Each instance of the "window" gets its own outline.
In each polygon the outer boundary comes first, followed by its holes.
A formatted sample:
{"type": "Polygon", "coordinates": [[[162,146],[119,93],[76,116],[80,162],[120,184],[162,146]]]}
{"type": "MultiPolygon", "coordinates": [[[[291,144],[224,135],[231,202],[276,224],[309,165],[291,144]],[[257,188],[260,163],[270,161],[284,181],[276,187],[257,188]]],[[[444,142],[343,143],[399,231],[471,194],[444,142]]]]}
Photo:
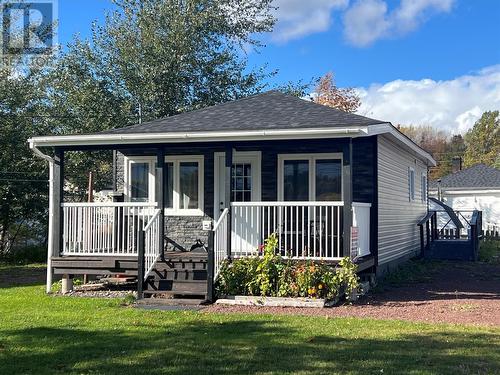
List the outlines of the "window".
{"type": "Polygon", "coordinates": [[[236,202],[247,202],[252,200],[252,163],[236,163],[232,165],[231,172],[231,201],[236,202]]]}
{"type": "Polygon", "coordinates": [[[203,168],[204,156],[168,156],[166,158],[167,174],[166,185],[167,197],[166,201],[167,211],[167,215],[203,215],[203,174],[203,168]]]}
{"type": "Polygon", "coordinates": [[[153,159],[149,157],[136,157],[132,159],[125,157],[125,195],[127,200],[133,202],[148,202],[153,201],[154,193],[154,166],[153,159]]]}
{"type": "Polygon", "coordinates": [[[198,191],[199,183],[198,179],[199,175],[199,166],[198,162],[181,162],[179,164],[179,202],[178,207],[180,210],[197,209],[199,206],[199,195],[203,192],[198,191]]]}
{"type": "Polygon", "coordinates": [[[310,155],[279,155],[279,198],[285,201],[342,201],[342,161],[341,154],[312,154],[310,155]]]}
{"type": "Polygon", "coordinates": [[[341,175],[342,177],[341,161],[339,160],[318,159],[316,162],[315,185],[316,189],[316,201],[338,201],[342,200],[342,196],[341,175]]]}
{"type": "Polygon", "coordinates": [[[427,200],[427,177],[424,172],[423,174],[422,172],[421,181],[421,194],[422,202],[426,202],[427,200]]]}
{"type": "MultiPolygon", "coordinates": [[[[165,206],[167,215],[203,215],[203,156],[167,156],[165,163],[165,176],[164,180],[165,188],[165,206]]],[[[125,176],[126,196],[128,200],[142,202],[155,202],[155,169],[156,165],[154,157],[135,157],[133,158],[125,158],[128,172],[125,176]]]]}
{"type": "Polygon", "coordinates": [[[415,200],[415,171],[413,168],[409,167],[408,170],[408,176],[409,196],[409,200],[411,201],[415,200]]]}
{"type": "Polygon", "coordinates": [[[138,202],[147,202],[149,194],[149,163],[133,163],[130,168],[131,172],[130,173],[131,197],[131,201],[138,202]]]}
{"type": "Polygon", "coordinates": [[[284,190],[283,197],[285,201],[309,201],[309,160],[285,160],[283,170],[283,188],[284,190]]]}

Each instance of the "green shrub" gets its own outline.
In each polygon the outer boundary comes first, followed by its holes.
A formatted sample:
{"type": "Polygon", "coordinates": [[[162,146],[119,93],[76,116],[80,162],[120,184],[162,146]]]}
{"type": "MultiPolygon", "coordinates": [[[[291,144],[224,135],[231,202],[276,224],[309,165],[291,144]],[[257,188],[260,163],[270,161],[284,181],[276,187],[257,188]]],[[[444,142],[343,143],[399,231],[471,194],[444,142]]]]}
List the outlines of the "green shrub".
{"type": "Polygon", "coordinates": [[[480,243],[479,255],[478,257],[480,261],[490,263],[496,264],[500,264],[500,240],[496,239],[486,239],[480,243]]]}
{"type": "Polygon", "coordinates": [[[5,255],[4,260],[9,263],[18,264],[46,263],[47,253],[47,248],[43,246],[37,245],[31,245],[14,249],[12,249],[9,253],[5,255]]]}
{"type": "Polygon", "coordinates": [[[277,242],[276,235],[271,235],[265,242],[262,251],[262,256],[248,257],[234,260],[231,262],[227,261],[222,265],[217,286],[218,295],[253,295],[291,297],[307,297],[333,299],[345,293],[348,296],[359,287],[359,279],[356,273],[358,267],[348,258],[343,258],[336,267],[322,262],[285,259],[276,254],[277,242]]]}

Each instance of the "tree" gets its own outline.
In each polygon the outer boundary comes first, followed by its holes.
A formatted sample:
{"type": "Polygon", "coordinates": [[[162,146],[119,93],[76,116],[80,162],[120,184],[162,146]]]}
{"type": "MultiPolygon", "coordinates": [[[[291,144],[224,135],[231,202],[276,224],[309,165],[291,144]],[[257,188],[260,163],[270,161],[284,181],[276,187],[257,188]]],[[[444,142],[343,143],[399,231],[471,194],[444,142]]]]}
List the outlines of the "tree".
{"type": "Polygon", "coordinates": [[[466,150],[464,156],[464,165],[467,167],[479,163],[483,163],[500,168],[500,114],[498,110],[484,112],[479,120],[474,124],[473,128],[468,131],[465,136],[466,150]]]}
{"type": "MultiPolygon", "coordinates": [[[[105,68],[89,45],[77,39],[68,46],[68,51],[58,59],[53,68],[45,78],[51,88],[48,94],[51,113],[52,132],[58,134],[78,134],[93,133],[112,128],[137,123],[138,119],[133,113],[133,104],[126,92],[115,85],[110,76],[105,73],[105,68]]],[[[65,178],[76,188],[72,190],[76,199],[86,199],[86,189],[88,185],[88,177],[89,171],[93,173],[96,191],[110,186],[112,180],[112,152],[104,151],[68,152],[66,159],[65,178]]]]}
{"type": "Polygon", "coordinates": [[[243,48],[257,48],[261,45],[253,36],[259,33],[271,31],[275,21],[271,13],[274,8],[271,4],[272,0],[162,0],[114,0],[118,10],[108,15],[104,27],[94,27],[91,45],[95,56],[117,90],[123,90],[134,104],[136,114],[143,120],[155,119],[253,94],[263,88],[262,80],[267,76],[263,69],[249,70],[243,48]]]}
{"type": "Polygon", "coordinates": [[[30,227],[37,231],[34,236],[45,232],[47,211],[47,194],[48,190],[47,167],[45,162],[33,156],[26,143],[27,139],[33,136],[46,134],[49,128],[48,107],[45,99],[46,89],[43,84],[43,69],[24,61],[22,56],[15,56],[10,59],[5,59],[0,67],[0,203],[0,256],[4,256],[11,251],[22,228],[30,227]]]}
{"type": "Polygon", "coordinates": [[[398,125],[398,129],[426,151],[430,153],[437,162],[437,166],[430,171],[430,177],[434,179],[441,177],[451,172],[451,160],[454,155],[449,153],[450,135],[444,131],[436,129],[431,126],[404,126],[398,125]]]}
{"type": "Polygon", "coordinates": [[[301,80],[297,81],[298,82],[289,81],[283,84],[276,86],[274,89],[280,91],[285,94],[302,98],[308,96],[310,85],[311,87],[311,82],[308,83],[301,80]]]}
{"type": "Polygon", "coordinates": [[[318,80],[315,90],[315,95],[313,98],[314,102],[348,112],[354,113],[359,107],[361,103],[360,99],[356,92],[353,88],[339,88],[336,86],[333,73],[329,72],[318,80]]]}
{"type": "MultiPolygon", "coordinates": [[[[53,130],[60,134],[91,133],[168,116],[226,101],[258,92],[264,87],[263,80],[268,74],[262,69],[249,70],[242,46],[260,47],[260,43],[252,37],[255,33],[271,31],[275,19],[271,16],[271,0],[189,0],[180,2],[176,0],[114,0],[118,10],[108,14],[104,26],[94,26],[90,41],[75,40],[57,63],[50,76],[53,89],[50,93],[51,106],[58,119],[53,130]]],[[[79,189],[80,197],[84,198],[89,171],[93,172],[97,190],[109,184],[111,176],[111,154],[104,152],[91,153],[67,153],[67,179],[79,189]]]]}

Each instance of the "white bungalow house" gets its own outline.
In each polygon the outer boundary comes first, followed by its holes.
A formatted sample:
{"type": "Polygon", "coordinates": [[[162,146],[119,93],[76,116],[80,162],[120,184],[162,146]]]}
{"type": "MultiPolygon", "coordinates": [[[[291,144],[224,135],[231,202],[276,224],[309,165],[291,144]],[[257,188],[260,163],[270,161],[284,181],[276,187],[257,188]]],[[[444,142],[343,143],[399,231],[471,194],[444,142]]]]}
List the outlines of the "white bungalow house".
{"type": "Polygon", "coordinates": [[[500,230],[500,170],[483,164],[477,164],[465,169],[461,169],[461,160],[457,158],[454,161],[454,169],[452,173],[438,180],[430,181],[429,186],[429,195],[438,199],[456,211],[463,213],[467,218],[473,210],[482,211],[482,215],[483,231],[489,234],[494,232],[497,237],[500,230]]]}
{"type": "Polygon", "coordinates": [[[419,253],[421,247],[418,221],[427,214],[427,170],[436,163],[432,157],[389,123],[340,111],[273,91],[226,103],[149,122],[94,134],[34,137],[28,141],[32,150],[50,162],[50,212],[47,289],[54,273],[68,277],[79,274],[124,274],[138,275],[141,293],[196,294],[212,298],[213,285],[222,260],[258,254],[258,246],[273,232],[279,239],[278,251],[285,257],[319,260],[335,264],[343,257],[352,256],[362,272],[379,273],[419,253]],[[66,201],[61,187],[65,171],[65,153],[77,150],[115,150],[115,202],[81,203],[66,201]],[[202,242],[208,251],[198,251],[202,242]]]}

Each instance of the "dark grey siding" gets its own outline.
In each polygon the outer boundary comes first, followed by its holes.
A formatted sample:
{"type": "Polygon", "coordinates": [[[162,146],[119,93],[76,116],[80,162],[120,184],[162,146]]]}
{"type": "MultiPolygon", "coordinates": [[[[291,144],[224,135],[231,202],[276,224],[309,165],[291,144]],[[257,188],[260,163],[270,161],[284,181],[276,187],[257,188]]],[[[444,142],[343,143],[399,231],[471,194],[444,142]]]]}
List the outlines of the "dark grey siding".
{"type": "MultiPolygon", "coordinates": [[[[166,217],[166,233],[169,243],[169,248],[180,248],[189,249],[196,240],[207,241],[207,232],[202,231],[202,221],[213,219],[214,185],[214,152],[225,152],[226,143],[211,143],[204,146],[197,144],[171,144],[163,145],[166,155],[204,155],[204,208],[205,216],[186,216],[166,217]]],[[[293,141],[285,141],[239,142],[231,144],[236,151],[262,151],[262,166],[261,189],[263,201],[276,201],[278,196],[277,176],[278,168],[278,154],[309,153],[344,153],[346,158],[350,139],[344,138],[340,139],[328,139],[293,141]]],[[[361,138],[353,140],[353,201],[376,204],[376,144],[376,138],[361,138]]],[[[119,150],[126,155],[155,155],[155,148],[138,148],[119,150]]],[[[116,168],[118,182],[123,180],[123,155],[117,159],[122,166],[116,168]]],[[[372,227],[376,228],[376,222],[372,222],[372,227]]],[[[372,249],[376,249],[376,240],[372,247],[372,249]]]]}
{"type": "Polygon", "coordinates": [[[370,248],[371,254],[375,256],[376,260],[378,259],[378,195],[377,191],[378,187],[377,180],[378,167],[377,162],[377,136],[366,138],[357,138],[353,140],[353,202],[371,203],[370,216],[370,248]]]}

